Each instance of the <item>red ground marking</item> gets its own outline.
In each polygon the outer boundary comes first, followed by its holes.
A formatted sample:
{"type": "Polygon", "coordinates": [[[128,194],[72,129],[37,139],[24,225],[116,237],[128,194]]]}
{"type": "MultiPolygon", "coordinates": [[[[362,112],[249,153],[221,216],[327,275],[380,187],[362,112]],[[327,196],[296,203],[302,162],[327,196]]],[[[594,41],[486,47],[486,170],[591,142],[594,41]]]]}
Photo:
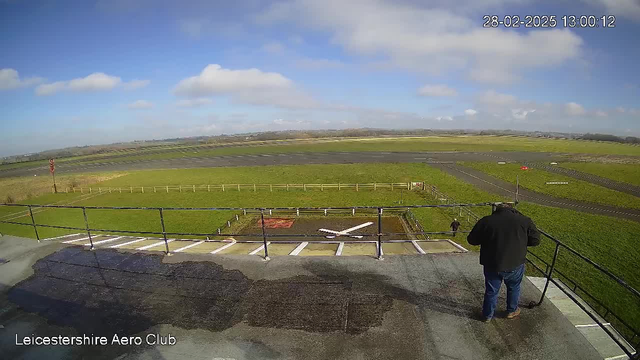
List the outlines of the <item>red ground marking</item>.
{"type": "MultiPolygon", "coordinates": [[[[266,218],[264,219],[265,223],[265,228],[289,228],[293,225],[294,221],[294,219],[282,218],[266,218]]],[[[258,226],[261,226],[261,219],[258,219],[258,226]]]]}

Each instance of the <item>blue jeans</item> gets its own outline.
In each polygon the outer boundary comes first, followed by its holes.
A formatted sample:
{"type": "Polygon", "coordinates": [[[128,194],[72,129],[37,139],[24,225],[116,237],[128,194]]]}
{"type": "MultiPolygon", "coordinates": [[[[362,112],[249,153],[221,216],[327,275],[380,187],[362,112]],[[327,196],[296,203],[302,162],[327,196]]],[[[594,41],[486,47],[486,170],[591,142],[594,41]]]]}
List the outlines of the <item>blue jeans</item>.
{"type": "Polygon", "coordinates": [[[482,314],[486,318],[492,318],[494,315],[497,303],[499,291],[503,280],[507,288],[507,310],[509,313],[514,312],[518,308],[518,304],[520,293],[520,286],[523,278],[525,266],[522,264],[513,270],[500,272],[490,271],[485,268],[484,270],[485,282],[485,291],[482,314]]]}

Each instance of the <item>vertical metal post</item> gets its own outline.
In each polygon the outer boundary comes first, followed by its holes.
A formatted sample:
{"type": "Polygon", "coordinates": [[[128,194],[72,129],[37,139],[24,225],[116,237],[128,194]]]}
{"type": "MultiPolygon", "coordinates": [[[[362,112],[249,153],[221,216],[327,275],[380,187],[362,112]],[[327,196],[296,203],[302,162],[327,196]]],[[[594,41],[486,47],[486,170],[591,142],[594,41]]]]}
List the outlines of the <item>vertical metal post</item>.
{"type": "Polygon", "coordinates": [[[516,183],[517,181],[516,187],[515,200],[516,204],[518,202],[519,188],[519,175],[517,175],[517,176],[516,183]]]}
{"type": "Polygon", "coordinates": [[[556,243],[555,252],[554,250],[554,255],[547,279],[545,286],[543,290],[541,298],[537,305],[538,306],[543,302],[549,283],[553,273],[558,255],[559,249],[559,243],[556,243]]]}
{"type": "Polygon", "coordinates": [[[382,210],[381,208],[378,208],[378,249],[377,254],[378,260],[382,260],[383,259],[382,254],[382,246],[381,242],[382,226],[381,220],[382,210]]]}
{"type": "Polygon", "coordinates": [[[33,214],[31,205],[28,206],[30,215],[32,222],[33,227],[36,235],[37,241],[40,242],[39,233],[38,235],[37,227],[33,214]]]}
{"type": "Polygon", "coordinates": [[[169,255],[170,255],[167,238],[164,220],[163,214],[163,210],[162,208],[158,208],[161,222],[163,236],[165,244],[166,250],[166,254],[169,255]]]}
{"type": "Polygon", "coordinates": [[[265,256],[264,255],[264,260],[269,260],[268,251],[268,246],[265,228],[264,213],[264,209],[261,209],[261,224],[263,239],[264,252],[265,256]]]}
{"type": "Polygon", "coordinates": [[[82,207],[85,224],[85,226],[90,242],[90,250],[93,250],[94,248],[93,241],[92,243],[92,238],[88,223],[88,220],[85,207],[82,207]]]}

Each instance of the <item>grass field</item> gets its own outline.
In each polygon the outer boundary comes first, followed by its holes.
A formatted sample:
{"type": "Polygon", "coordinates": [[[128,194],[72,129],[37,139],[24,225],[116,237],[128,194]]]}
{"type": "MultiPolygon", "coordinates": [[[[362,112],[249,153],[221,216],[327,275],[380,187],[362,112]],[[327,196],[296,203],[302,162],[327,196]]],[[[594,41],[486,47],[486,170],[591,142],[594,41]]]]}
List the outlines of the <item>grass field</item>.
{"type": "Polygon", "coordinates": [[[558,165],[564,168],[571,169],[599,176],[621,182],[632,184],[640,187],[640,165],[634,164],[615,164],[585,163],[562,163],[558,165]]]}
{"type": "MultiPolygon", "coordinates": [[[[356,151],[526,151],[539,152],[582,153],[605,155],[631,155],[640,156],[640,147],[635,145],[580,140],[550,139],[510,136],[432,136],[424,137],[338,139],[307,139],[280,141],[258,142],[248,142],[244,146],[216,147],[209,145],[200,145],[194,146],[178,145],[167,147],[115,151],[108,153],[89,155],[59,159],[58,162],[79,161],[87,164],[106,161],[114,162],[142,160],[181,158],[199,156],[203,157],[212,156],[265,153],[356,151]],[[112,159],[105,159],[111,155],[131,155],[112,159]],[[170,153],[165,150],[175,150],[170,153]]],[[[6,169],[46,165],[46,160],[26,163],[8,164],[0,165],[0,170],[6,169]]]]}
{"type": "MultiPolygon", "coordinates": [[[[459,202],[480,202],[505,200],[479,190],[447,174],[423,164],[361,164],[347,165],[268,166],[262,167],[140,171],[102,182],[99,186],[129,186],[138,185],[220,183],[351,182],[425,181],[437,186],[439,190],[454,197],[459,202]]],[[[310,191],[281,191],[188,193],[103,194],[83,200],[80,194],[50,194],[28,201],[32,203],[42,203],[79,201],[76,205],[175,207],[221,206],[234,207],[317,206],[396,205],[400,199],[400,191],[385,190],[356,192],[352,190],[310,191]]],[[[553,234],[560,240],[604,266],[636,288],[640,288],[640,270],[631,259],[640,258],[640,251],[637,245],[637,236],[640,232],[640,224],[624,220],[523,203],[519,207],[524,213],[532,217],[539,227],[553,234]]],[[[588,267],[588,265],[565,253],[560,258],[557,269],[569,275],[617,312],[628,318],[636,327],[640,328],[640,306],[616,285],[588,267]]],[[[135,231],[161,231],[157,210],[131,210],[118,212],[109,210],[88,210],[88,216],[92,228],[114,228],[135,231]]],[[[167,232],[214,232],[235,214],[228,211],[166,211],[165,218],[167,232]]],[[[447,231],[452,218],[458,215],[457,209],[420,209],[413,212],[427,231],[447,231]]],[[[83,227],[84,222],[81,209],[53,209],[36,213],[35,217],[38,223],[83,227]]],[[[402,191],[403,204],[432,204],[440,202],[427,193],[402,191]]],[[[34,237],[33,228],[26,226],[0,224],[0,232],[30,237],[34,237]]],[[[553,249],[552,243],[546,239],[534,252],[550,261],[553,249]]],[[[40,229],[43,237],[59,235],[66,232],[62,230],[40,229]]],[[[0,207],[0,217],[16,210],[0,207]]],[[[454,240],[468,248],[464,236],[458,236],[454,240]]],[[[30,217],[21,217],[17,221],[30,224],[30,217]]],[[[489,213],[486,207],[475,211],[482,215],[489,213]]],[[[463,230],[468,230],[469,226],[462,218],[463,230]]]]}
{"type": "Polygon", "coordinates": [[[462,165],[478,170],[497,178],[511,183],[516,185],[516,176],[519,176],[520,186],[527,189],[546,194],[562,198],[584,201],[599,204],[623,207],[636,209],[640,208],[640,198],[635,197],[624,193],[606,188],[570,177],[553,173],[540,169],[531,169],[524,171],[520,169],[520,164],[510,163],[502,165],[491,162],[482,162],[478,163],[464,162],[462,165]],[[554,181],[569,182],[569,185],[547,185],[546,182],[556,182],[554,181]]]}

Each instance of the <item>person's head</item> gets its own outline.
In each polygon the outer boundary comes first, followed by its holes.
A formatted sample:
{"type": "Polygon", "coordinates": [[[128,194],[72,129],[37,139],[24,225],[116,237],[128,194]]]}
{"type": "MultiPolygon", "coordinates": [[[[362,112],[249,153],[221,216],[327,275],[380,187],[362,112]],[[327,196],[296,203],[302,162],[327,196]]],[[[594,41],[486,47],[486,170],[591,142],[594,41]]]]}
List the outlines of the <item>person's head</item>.
{"type": "Polygon", "coordinates": [[[457,221],[457,218],[454,218],[454,221],[457,221]]]}

